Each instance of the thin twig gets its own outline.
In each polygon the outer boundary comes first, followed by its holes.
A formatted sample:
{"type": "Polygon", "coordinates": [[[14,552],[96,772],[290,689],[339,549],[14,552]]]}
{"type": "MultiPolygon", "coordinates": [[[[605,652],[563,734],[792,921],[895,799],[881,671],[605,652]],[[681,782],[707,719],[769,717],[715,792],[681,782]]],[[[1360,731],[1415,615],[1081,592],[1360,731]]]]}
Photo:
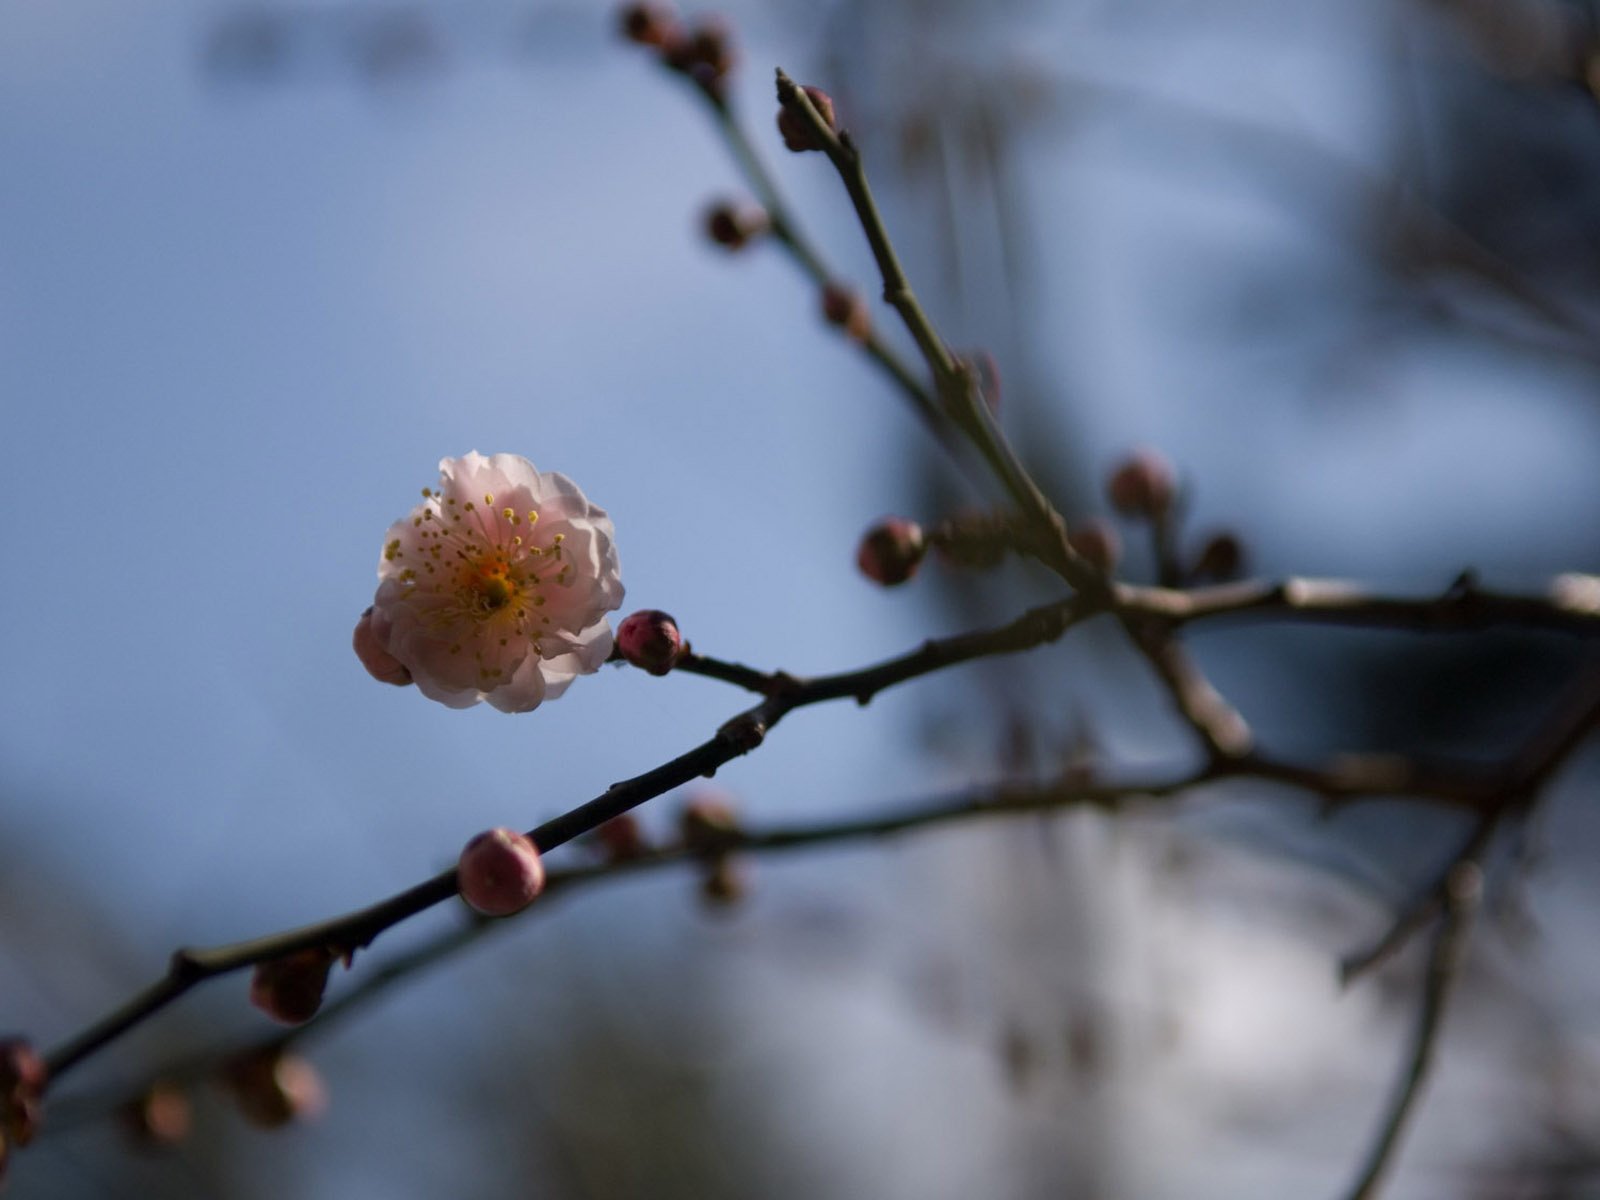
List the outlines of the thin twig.
{"type": "Polygon", "coordinates": [[[1480,863],[1505,813],[1503,806],[1486,812],[1476,821],[1463,845],[1452,855],[1438,874],[1429,880],[1401,910],[1382,935],[1365,948],[1346,954],[1339,963],[1340,986],[1347,986],[1389,960],[1419,931],[1433,921],[1447,909],[1455,871],[1464,863],[1480,863]]]}
{"type": "MultiPolygon", "coordinates": [[[[1037,558],[1083,595],[1102,600],[1111,586],[1107,576],[1072,548],[1065,521],[1021,462],[983,399],[969,366],[952,355],[918,300],[900,264],[870,188],[862,156],[847,132],[837,131],[821,116],[804,89],[780,70],[776,73],[779,105],[802,122],[834,166],[850,198],[881,275],[884,300],[895,309],[918,346],[935,381],[937,395],[943,409],[972,442],[1036,533],[1033,550],[1037,558]]],[[[1118,611],[1119,618],[1134,645],[1161,679],[1179,712],[1214,759],[1238,758],[1249,751],[1253,738],[1242,716],[1212,687],[1176,639],[1169,624],[1134,620],[1118,611]]]]}
{"type": "Polygon", "coordinates": [[[1074,550],[1068,541],[1065,522],[1034,482],[999,429],[969,367],[952,354],[922,308],[897,257],[869,185],[861,155],[847,133],[836,131],[818,112],[807,93],[781,70],[776,73],[778,101],[783,108],[802,122],[833,165],[847,191],[882,278],[884,300],[894,308],[917,345],[934,380],[935,396],[942,410],[973,443],[1021,512],[1048,537],[1041,558],[1079,591],[1095,595],[1105,590],[1105,576],[1074,550]]]}
{"type": "Polygon", "coordinates": [[[721,681],[763,695],[769,694],[775,684],[777,676],[740,664],[697,653],[690,648],[675,663],[673,670],[699,675],[721,681]]]}
{"type": "MultiPolygon", "coordinates": [[[[1600,577],[1562,575],[1542,594],[1501,593],[1458,581],[1435,596],[1407,597],[1375,592],[1346,580],[1294,578],[1277,581],[1250,581],[1184,589],[1113,583],[1111,608],[1123,618],[1148,619],[1172,626],[1233,621],[1314,623],[1333,626],[1433,634],[1464,634],[1494,628],[1525,628],[1586,638],[1600,636],[1600,577]],[[1580,581],[1592,585],[1593,600],[1579,603],[1580,581]]],[[[762,696],[793,680],[780,672],[769,672],[690,651],[680,658],[674,669],[729,683],[762,696]]],[[[1551,756],[1532,747],[1529,752],[1541,763],[1551,756]]],[[[1581,702],[1600,682],[1583,685],[1581,702]]],[[[1201,708],[1209,701],[1196,697],[1188,707],[1201,708]]],[[[1385,758],[1382,769],[1393,771],[1395,760],[1385,758]]],[[[1576,732],[1557,721],[1551,727],[1576,732]]],[[[1179,667],[1173,674],[1181,676],[1187,668],[1179,667]]],[[[618,651],[611,661],[623,661],[618,651]]]]}
{"type": "MultiPolygon", "coordinates": [[[[770,235],[782,245],[819,290],[837,282],[839,278],[804,232],[767,167],[728,103],[711,102],[715,123],[760,204],[766,211],[770,235]]],[[[924,425],[952,455],[958,450],[948,421],[941,412],[930,389],[876,330],[868,330],[860,342],[864,351],[888,375],[924,425]]]]}
{"type": "Polygon", "coordinates": [[[1476,802],[1481,812],[1461,847],[1398,913],[1388,929],[1368,947],[1345,956],[1340,965],[1341,984],[1347,985],[1392,957],[1415,933],[1437,918],[1447,905],[1452,871],[1462,863],[1481,863],[1495,835],[1505,820],[1526,815],[1549,778],[1600,723],[1600,671],[1590,666],[1579,672],[1549,718],[1497,769],[1483,772],[1476,802]]]}
{"type": "Polygon", "coordinates": [[[1472,919],[1481,902],[1482,872],[1478,861],[1464,858],[1453,865],[1444,897],[1444,914],[1430,953],[1418,1021],[1407,1063],[1373,1144],[1347,1195],[1347,1200],[1372,1200],[1392,1159],[1408,1120],[1415,1111],[1433,1059],[1448,1000],[1462,969],[1472,919]]]}
{"type": "Polygon", "coordinates": [[[1180,715],[1200,739],[1210,757],[1219,760],[1238,759],[1248,754],[1254,746],[1254,736],[1244,717],[1215,689],[1167,622],[1145,619],[1123,612],[1118,615],[1128,636],[1161,680],[1180,715]]]}
{"type": "Polygon", "coordinates": [[[1344,580],[1297,578],[1274,581],[1254,580],[1181,590],[1115,583],[1113,605],[1120,612],[1160,618],[1176,625],[1215,620],[1277,620],[1429,632],[1471,632],[1499,626],[1516,626],[1582,635],[1600,634],[1600,577],[1568,574],[1557,577],[1542,595],[1509,594],[1482,588],[1470,579],[1456,582],[1436,596],[1415,598],[1383,595],[1344,580]]]}
{"type": "Polygon", "coordinates": [[[1437,916],[1439,923],[1428,965],[1417,1029],[1407,1065],[1364,1164],[1347,1195],[1348,1200],[1372,1200],[1399,1146],[1404,1128],[1417,1105],[1434,1053],[1447,1001],[1462,967],[1471,921],[1481,904],[1485,857],[1502,822],[1526,811],[1536,802],[1539,789],[1600,723],[1600,673],[1591,668],[1581,671],[1557,711],[1497,773],[1502,782],[1498,801],[1486,810],[1459,851],[1440,876],[1401,912],[1387,933],[1366,951],[1346,958],[1340,969],[1344,983],[1391,956],[1413,933],[1437,916]]]}

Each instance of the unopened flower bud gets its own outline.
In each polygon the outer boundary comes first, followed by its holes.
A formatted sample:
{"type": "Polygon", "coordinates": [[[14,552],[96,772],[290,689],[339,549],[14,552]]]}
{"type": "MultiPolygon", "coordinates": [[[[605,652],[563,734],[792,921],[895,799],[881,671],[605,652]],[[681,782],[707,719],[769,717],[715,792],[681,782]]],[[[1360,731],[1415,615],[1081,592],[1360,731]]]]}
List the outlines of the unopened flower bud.
{"type": "Polygon", "coordinates": [[[461,853],[458,864],[458,888],[463,899],[480,914],[493,917],[510,915],[526,907],[544,887],[545,872],[538,850],[525,835],[503,828],[496,828],[481,833],[469,841],[461,853]]]}
{"type": "Polygon", "coordinates": [[[1190,578],[1223,581],[1235,578],[1241,574],[1244,568],[1245,554],[1242,542],[1234,533],[1223,531],[1212,535],[1200,549],[1190,570],[1190,578]]]}
{"type": "Polygon", "coordinates": [[[723,18],[716,16],[705,16],[700,19],[691,31],[691,39],[696,57],[702,63],[713,69],[719,75],[725,74],[733,68],[736,58],[730,25],[723,18]]]}
{"type": "Polygon", "coordinates": [[[711,241],[731,251],[739,250],[755,238],[765,233],[769,227],[769,220],[765,211],[757,206],[720,200],[707,210],[704,219],[705,233],[711,241]]]}
{"type": "Polygon", "coordinates": [[[1174,470],[1166,458],[1153,450],[1141,449],[1135,451],[1114,470],[1107,483],[1107,496],[1112,506],[1122,515],[1145,518],[1163,517],[1170,509],[1176,496],[1176,478],[1174,470]]]}
{"type": "Polygon", "coordinates": [[[670,615],[659,610],[639,610],[630,615],[621,622],[616,635],[616,645],[622,656],[630,663],[656,676],[668,674],[677,662],[684,646],[683,638],[675,621],[670,615]]]}
{"type": "MultiPolygon", "coordinates": [[[[819,151],[824,149],[823,143],[818,140],[802,117],[785,104],[780,108],[777,118],[777,127],[786,147],[792,152],[819,151]]],[[[835,112],[832,98],[818,87],[806,86],[802,89],[828,128],[837,131],[835,112]]]]}
{"type": "Polygon", "coordinates": [[[719,17],[704,17],[687,34],[663,45],[664,58],[668,65],[690,77],[709,97],[720,102],[725,81],[735,66],[737,59],[729,26],[719,17]]]}
{"type": "Polygon", "coordinates": [[[746,897],[748,886],[742,865],[731,856],[724,854],[716,857],[711,863],[701,882],[701,895],[708,905],[720,908],[735,905],[746,897]]]}
{"type": "Polygon", "coordinates": [[[23,1147],[30,1143],[37,1132],[48,1075],[44,1060],[27,1040],[20,1038],[0,1039],[0,1170],[2,1170],[7,1147],[23,1147]]]}
{"type": "Polygon", "coordinates": [[[250,1002],[278,1022],[290,1025],[298,1025],[310,1020],[320,1007],[330,970],[339,955],[332,947],[318,946],[257,964],[254,970],[250,991],[250,1002]]]}
{"type": "Polygon", "coordinates": [[[643,856],[649,849],[635,813],[627,812],[606,821],[593,831],[592,839],[601,849],[607,860],[613,862],[633,860],[643,856]]]}
{"type": "Polygon", "coordinates": [[[1120,556],[1121,550],[1120,537],[1110,523],[1098,518],[1089,518],[1068,531],[1068,542],[1075,551],[1102,572],[1112,572],[1120,556]]]}
{"type": "Polygon", "coordinates": [[[888,517],[869,529],[859,544],[856,561],[861,573],[882,586],[893,586],[906,582],[915,574],[926,552],[927,544],[921,526],[901,517],[888,517]]]}
{"type": "Polygon", "coordinates": [[[726,850],[730,844],[738,839],[740,827],[734,806],[730,800],[717,791],[700,792],[690,798],[681,811],[679,819],[680,833],[684,847],[691,853],[702,855],[714,855],[726,850]]]}
{"type": "Polygon", "coordinates": [[[129,1137],[142,1146],[163,1148],[177,1145],[187,1138],[192,1128],[192,1105],[186,1092],[176,1084],[168,1081],[157,1081],[141,1096],[125,1105],[120,1114],[121,1122],[129,1137]]]}
{"type": "Polygon", "coordinates": [[[274,1049],[250,1053],[226,1066],[224,1077],[242,1113],[252,1124],[269,1129],[279,1128],[293,1121],[314,1118],[328,1106],[326,1090],[316,1069],[303,1058],[274,1049]]]}
{"type": "Polygon", "coordinates": [[[369,606],[361,616],[353,633],[353,647],[362,664],[373,677],[382,682],[403,686],[412,682],[411,672],[387,650],[374,627],[374,609],[369,606]]]}
{"type": "Polygon", "coordinates": [[[675,44],[681,37],[677,16],[671,8],[662,4],[643,2],[625,5],[619,15],[619,27],[624,37],[638,44],[662,48],[675,44]]]}
{"type": "Polygon", "coordinates": [[[821,310],[828,323],[843,330],[853,340],[864,341],[870,336],[872,325],[870,310],[860,293],[844,285],[829,283],[823,289],[821,296],[821,310]]]}

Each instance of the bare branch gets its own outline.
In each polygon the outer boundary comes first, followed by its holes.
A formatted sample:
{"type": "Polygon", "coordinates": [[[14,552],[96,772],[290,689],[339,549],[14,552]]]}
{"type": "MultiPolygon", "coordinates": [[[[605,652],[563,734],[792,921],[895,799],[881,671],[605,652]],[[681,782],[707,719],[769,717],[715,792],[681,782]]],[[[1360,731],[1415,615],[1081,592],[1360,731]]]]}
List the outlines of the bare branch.
{"type": "MultiPolygon", "coordinates": [[[[714,737],[654,769],[611,786],[603,794],[531,830],[528,835],[541,852],[547,852],[654,797],[701,776],[709,776],[726,763],[754,749],[788,711],[846,697],[865,705],[880,690],[976,658],[1025,650],[1057,639],[1092,609],[1075,599],[1032,610],[1004,626],[929,642],[906,654],[853,671],[801,680],[781,673],[767,677],[767,699],[727,721],[714,737]]],[[[314,947],[331,946],[350,953],[366,947],[382,932],[456,894],[456,872],[452,868],[372,906],[332,919],[258,939],[206,949],[179,949],[164,977],[46,1055],[52,1082],[59,1079],[76,1065],[208,979],[314,947]]],[[[741,682],[752,682],[753,673],[719,664],[714,670],[734,674],[741,682]]]]}
{"type": "Polygon", "coordinates": [[[1416,1030],[1406,1065],[1376,1138],[1347,1195],[1348,1200],[1370,1200],[1376,1196],[1408,1120],[1414,1112],[1432,1063],[1448,1000],[1462,968],[1471,922],[1481,902],[1482,871],[1474,859],[1463,859],[1452,865],[1445,893],[1445,913],[1431,950],[1416,1030]]]}
{"type": "Polygon", "coordinates": [[[1344,580],[1293,578],[1277,581],[1248,581],[1184,590],[1117,583],[1113,588],[1117,611],[1161,618],[1175,625],[1222,619],[1254,620],[1267,619],[1427,632],[1469,632],[1494,627],[1515,626],[1590,636],[1600,632],[1600,577],[1567,574],[1554,579],[1544,595],[1518,595],[1483,589],[1468,577],[1458,580],[1437,596],[1418,598],[1386,596],[1344,580]]]}

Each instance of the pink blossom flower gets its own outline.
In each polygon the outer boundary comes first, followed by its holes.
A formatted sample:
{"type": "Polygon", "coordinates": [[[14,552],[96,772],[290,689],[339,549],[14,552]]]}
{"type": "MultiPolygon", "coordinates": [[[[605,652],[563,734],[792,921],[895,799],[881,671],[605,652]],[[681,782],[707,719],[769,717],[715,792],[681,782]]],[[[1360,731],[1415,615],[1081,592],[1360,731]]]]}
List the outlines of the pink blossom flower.
{"type": "Polygon", "coordinates": [[[441,460],[439,489],[423,488],[423,503],[389,529],[379,565],[379,583],[370,629],[379,646],[408,670],[422,694],[454,708],[468,707],[484,700],[504,712],[528,711],[561,694],[577,675],[595,672],[610,654],[613,640],[606,613],[620,606],[623,596],[611,519],[562,473],[541,472],[521,456],[472,454],[441,460]]]}

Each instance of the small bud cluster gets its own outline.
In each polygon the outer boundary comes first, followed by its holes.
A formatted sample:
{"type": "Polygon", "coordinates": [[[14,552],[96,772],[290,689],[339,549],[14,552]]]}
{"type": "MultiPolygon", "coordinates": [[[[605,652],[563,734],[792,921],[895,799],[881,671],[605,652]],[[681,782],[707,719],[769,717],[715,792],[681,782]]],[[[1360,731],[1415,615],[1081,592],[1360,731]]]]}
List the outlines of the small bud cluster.
{"type": "MultiPolygon", "coordinates": [[[[866,577],[884,586],[896,586],[914,577],[930,547],[952,566],[987,570],[1000,564],[1009,553],[1044,556],[1049,548],[1016,512],[966,511],[926,528],[904,517],[886,517],[868,530],[857,547],[857,566],[866,577]]],[[[1165,458],[1151,450],[1138,450],[1119,463],[1107,479],[1106,496],[1113,510],[1126,517],[1150,523],[1157,530],[1158,556],[1169,543],[1179,508],[1176,472],[1165,458]]],[[[1233,579],[1244,569],[1244,550],[1236,534],[1223,530],[1207,538],[1185,566],[1173,566],[1170,574],[1184,582],[1233,579]]],[[[1071,549],[1096,571],[1114,573],[1122,556],[1122,540],[1115,526],[1101,517],[1089,517],[1069,527],[1066,537],[1071,549]]],[[[998,403],[998,383],[980,354],[961,359],[981,387],[998,403]]]]}
{"type": "MultiPolygon", "coordinates": [[[[952,516],[926,529],[904,517],[887,517],[867,531],[857,549],[857,566],[866,577],[884,586],[894,586],[912,578],[931,547],[947,563],[961,568],[985,570],[999,565],[1009,553],[1030,553],[1031,540],[1021,519],[1012,513],[971,510],[952,516]]],[[[1100,535],[1091,528],[1083,535],[1087,541],[1100,535]]]]}
{"type": "Polygon", "coordinates": [[[27,1040],[13,1037],[0,1039],[0,1184],[4,1181],[11,1150],[29,1145],[38,1131],[44,1094],[48,1079],[48,1070],[43,1059],[27,1040]]]}
{"type": "Polygon", "coordinates": [[[621,34],[629,40],[652,49],[665,66],[691,80],[714,102],[720,105],[725,99],[726,82],[736,64],[737,58],[728,24],[717,16],[705,17],[690,25],[685,26],[671,6],[647,1],[626,5],[621,11],[619,22],[621,34]]]}
{"type": "Polygon", "coordinates": [[[688,650],[674,617],[660,610],[639,610],[624,619],[619,626],[616,637],[617,650],[627,662],[657,676],[668,674],[688,650]]]}
{"type": "MultiPolygon", "coordinates": [[[[822,151],[825,147],[799,112],[797,103],[782,103],[777,118],[777,127],[786,148],[793,152],[822,151]]],[[[826,126],[836,132],[838,128],[832,99],[827,93],[816,87],[807,85],[801,89],[826,126]]]]}
{"type": "Polygon", "coordinates": [[[482,915],[492,917],[508,916],[526,908],[544,888],[545,872],[538,850],[527,836],[505,828],[495,828],[479,834],[469,841],[461,853],[458,863],[458,890],[465,902],[482,915]]]}
{"type": "MultiPolygon", "coordinates": [[[[1143,448],[1133,451],[1115,467],[1106,482],[1106,496],[1113,509],[1125,517],[1150,523],[1156,531],[1159,557],[1163,562],[1163,574],[1178,583],[1217,582],[1238,578],[1246,567],[1245,547],[1237,535],[1227,530],[1212,532],[1184,562],[1170,548],[1182,510],[1176,472],[1169,460],[1154,450],[1143,448]]],[[[1094,556],[1075,543],[1075,548],[1092,561],[1094,556]]]]}

